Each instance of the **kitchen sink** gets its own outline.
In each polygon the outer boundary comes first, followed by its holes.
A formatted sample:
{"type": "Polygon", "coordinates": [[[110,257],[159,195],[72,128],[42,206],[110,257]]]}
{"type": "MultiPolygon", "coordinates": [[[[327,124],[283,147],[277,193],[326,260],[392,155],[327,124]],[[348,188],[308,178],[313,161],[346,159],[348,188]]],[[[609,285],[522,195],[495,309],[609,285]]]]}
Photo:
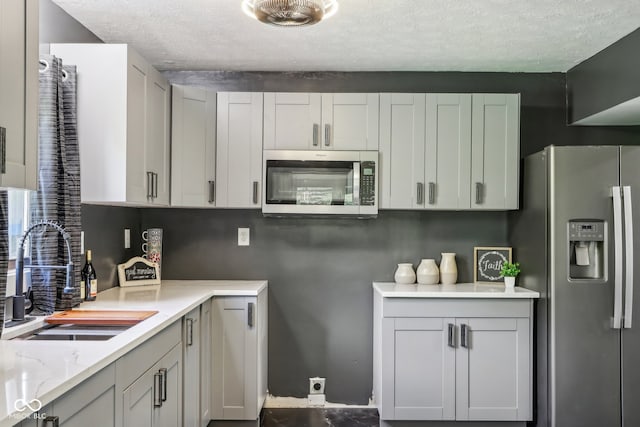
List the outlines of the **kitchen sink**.
{"type": "Polygon", "coordinates": [[[43,340],[66,341],[105,341],[115,336],[131,327],[132,325],[113,326],[111,325],[75,325],[69,324],[67,325],[49,325],[14,338],[17,340],[43,340]]]}

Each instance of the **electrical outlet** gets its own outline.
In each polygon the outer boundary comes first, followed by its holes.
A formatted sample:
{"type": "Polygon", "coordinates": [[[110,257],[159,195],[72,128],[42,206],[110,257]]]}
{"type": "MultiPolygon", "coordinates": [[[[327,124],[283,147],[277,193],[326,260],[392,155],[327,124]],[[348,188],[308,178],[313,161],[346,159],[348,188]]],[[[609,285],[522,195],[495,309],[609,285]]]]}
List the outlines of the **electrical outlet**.
{"type": "Polygon", "coordinates": [[[325,378],[317,377],[311,377],[313,378],[309,378],[309,394],[324,394],[326,380],[325,378]]]}
{"type": "Polygon", "coordinates": [[[83,253],[85,252],[84,231],[81,231],[80,236],[81,253],[83,253]]]}
{"type": "Polygon", "coordinates": [[[248,228],[238,228],[238,246],[249,246],[250,244],[250,229],[248,228]]]}
{"type": "Polygon", "coordinates": [[[131,247],[131,240],[130,229],[126,228],[124,230],[124,248],[126,249],[130,249],[131,247]]]}

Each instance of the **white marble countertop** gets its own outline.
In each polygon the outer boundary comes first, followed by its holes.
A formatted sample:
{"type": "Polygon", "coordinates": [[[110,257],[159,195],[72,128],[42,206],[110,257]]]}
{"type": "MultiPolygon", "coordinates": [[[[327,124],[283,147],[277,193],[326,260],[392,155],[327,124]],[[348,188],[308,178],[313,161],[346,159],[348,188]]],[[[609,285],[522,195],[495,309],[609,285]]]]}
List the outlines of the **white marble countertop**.
{"type": "Polygon", "coordinates": [[[504,285],[500,284],[459,283],[452,285],[430,285],[408,284],[399,284],[391,282],[373,282],[374,291],[379,293],[382,297],[395,298],[490,298],[505,299],[540,298],[538,292],[519,287],[515,287],[513,291],[506,291],[504,285]]]}
{"type": "MultiPolygon", "coordinates": [[[[78,309],[131,310],[157,310],[158,313],[106,341],[45,341],[11,340],[5,339],[12,335],[11,329],[0,339],[0,383],[5,385],[0,392],[0,427],[12,426],[21,420],[20,416],[28,415],[31,410],[19,411],[27,403],[37,398],[43,406],[49,403],[159,332],[208,299],[217,296],[255,296],[267,288],[267,281],[226,281],[222,280],[180,281],[163,281],[162,285],[119,288],[112,288],[98,294],[96,301],[83,303],[78,309]]],[[[21,328],[24,332],[28,326],[36,328],[43,322],[40,318],[21,328]]]]}

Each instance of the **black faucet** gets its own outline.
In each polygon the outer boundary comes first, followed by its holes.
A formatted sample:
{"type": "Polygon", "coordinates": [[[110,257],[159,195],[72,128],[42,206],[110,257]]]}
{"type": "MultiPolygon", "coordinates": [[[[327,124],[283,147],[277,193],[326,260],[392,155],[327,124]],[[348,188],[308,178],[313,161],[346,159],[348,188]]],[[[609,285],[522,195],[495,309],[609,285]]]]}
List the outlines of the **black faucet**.
{"type": "Polygon", "coordinates": [[[24,268],[57,269],[66,269],[66,283],[63,292],[67,294],[74,292],[73,286],[73,264],[69,233],[65,231],[63,227],[53,221],[42,221],[36,223],[29,227],[22,237],[19,244],[16,261],[16,270],[15,293],[13,300],[13,311],[12,324],[18,324],[25,321],[25,299],[23,287],[23,272],[24,268]],[[50,227],[55,229],[63,236],[66,246],[68,259],[68,263],[64,266],[30,265],[24,265],[24,247],[25,241],[33,229],[41,227],[50,227]]]}

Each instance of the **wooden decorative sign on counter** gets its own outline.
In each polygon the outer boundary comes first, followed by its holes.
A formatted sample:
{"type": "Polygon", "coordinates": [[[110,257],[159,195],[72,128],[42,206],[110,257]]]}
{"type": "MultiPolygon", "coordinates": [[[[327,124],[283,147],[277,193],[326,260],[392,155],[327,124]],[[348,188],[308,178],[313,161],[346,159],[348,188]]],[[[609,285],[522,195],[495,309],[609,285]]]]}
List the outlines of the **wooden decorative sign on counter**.
{"type": "Polygon", "coordinates": [[[512,261],[512,248],[508,247],[474,247],[474,282],[482,283],[484,282],[488,283],[503,282],[504,278],[500,276],[503,263],[512,261]]]}
{"type": "Polygon", "coordinates": [[[159,268],[158,264],[141,257],[134,257],[125,263],[117,265],[119,282],[120,287],[147,285],[159,285],[161,282],[159,268]]]}

